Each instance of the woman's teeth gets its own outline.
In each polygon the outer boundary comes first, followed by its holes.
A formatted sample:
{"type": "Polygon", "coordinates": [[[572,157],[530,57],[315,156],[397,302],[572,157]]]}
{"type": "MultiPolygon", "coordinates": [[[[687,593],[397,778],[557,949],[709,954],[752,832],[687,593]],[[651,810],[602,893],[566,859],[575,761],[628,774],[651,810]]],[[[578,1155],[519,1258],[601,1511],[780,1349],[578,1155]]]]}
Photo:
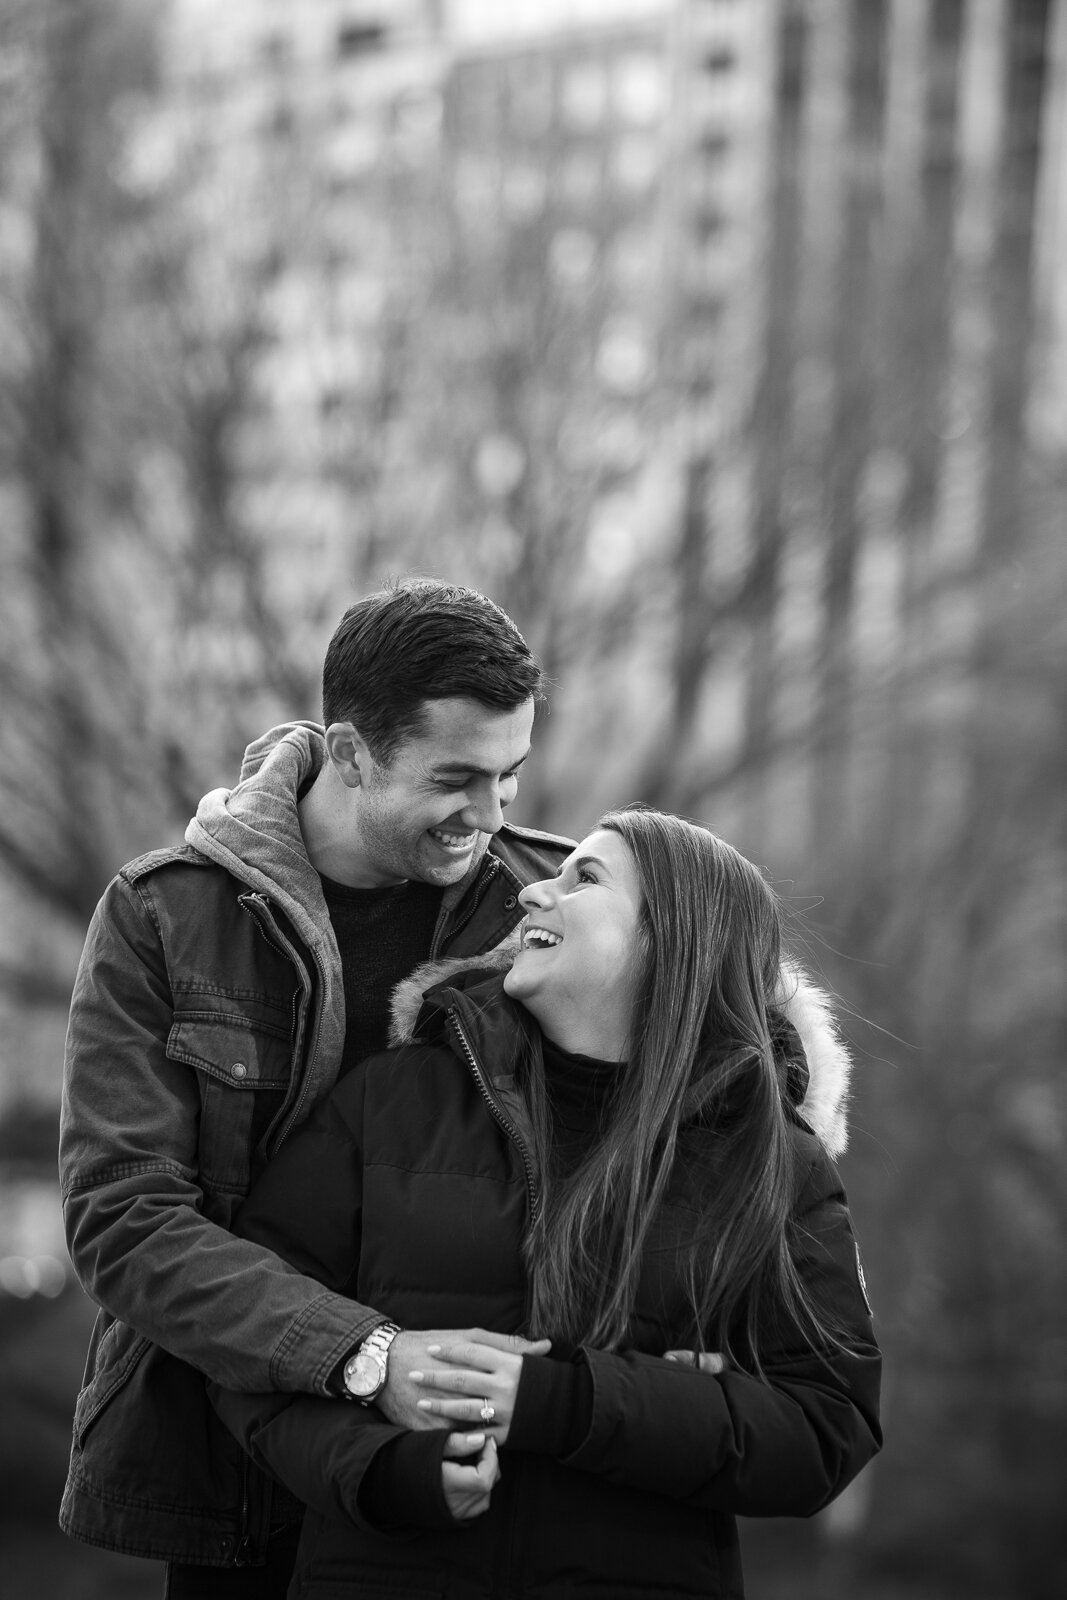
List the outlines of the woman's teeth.
{"type": "Polygon", "coordinates": [[[528,928],[524,935],[522,943],[524,950],[535,946],[546,948],[557,946],[563,941],[561,936],[539,927],[528,928]]]}

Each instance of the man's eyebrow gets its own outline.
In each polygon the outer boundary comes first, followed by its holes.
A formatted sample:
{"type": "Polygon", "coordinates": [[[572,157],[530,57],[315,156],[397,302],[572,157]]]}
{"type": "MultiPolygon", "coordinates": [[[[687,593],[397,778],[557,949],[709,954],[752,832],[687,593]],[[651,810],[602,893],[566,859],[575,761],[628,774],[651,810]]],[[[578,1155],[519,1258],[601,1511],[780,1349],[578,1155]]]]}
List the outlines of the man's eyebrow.
{"type": "MultiPolygon", "coordinates": [[[[460,773],[475,776],[493,778],[501,775],[497,770],[491,769],[468,763],[456,761],[443,761],[433,764],[432,771],[438,776],[448,774],[454,775],[460,773]]],[[[529,748],[522,757],[504,771],[511,774],[519,769],[528,758],[531,752],[529,748]]]]}

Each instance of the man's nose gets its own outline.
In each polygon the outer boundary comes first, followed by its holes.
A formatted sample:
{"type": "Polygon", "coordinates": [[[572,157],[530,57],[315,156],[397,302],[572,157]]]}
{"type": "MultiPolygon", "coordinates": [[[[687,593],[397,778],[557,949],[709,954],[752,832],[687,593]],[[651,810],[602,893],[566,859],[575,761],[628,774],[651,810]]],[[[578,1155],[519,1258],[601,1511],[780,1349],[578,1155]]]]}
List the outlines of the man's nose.
{"type": "Polygon", "coordinates": [[[503,807],[498,783],[487,784],[471,797],[461,814],[464,824],[490,834],[495,834],[501,828],[503,820],[503,807]]]}

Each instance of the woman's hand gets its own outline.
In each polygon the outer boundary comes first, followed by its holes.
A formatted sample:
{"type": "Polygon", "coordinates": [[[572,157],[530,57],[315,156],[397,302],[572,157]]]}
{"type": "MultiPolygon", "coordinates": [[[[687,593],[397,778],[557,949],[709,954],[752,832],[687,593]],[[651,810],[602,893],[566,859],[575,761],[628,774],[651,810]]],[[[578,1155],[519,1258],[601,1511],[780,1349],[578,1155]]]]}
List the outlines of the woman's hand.
{"type": "MultiPolygon", "coordinates": [[[[470,1428],[483,1429],[502,1446],[506,1440],[513,1414],[522,1368],[523,1355],[488,1341],[498,1337],[473,1328],[461,1339],[427,1345],[427,1354],[434,1358],[434,1367],[409,1373],[411,1383],[428,1392],[416,1403],[421,1412],[470,1428]]],[[[533,1341],[526,1347],[526,1354],[547,1354],[551,1347],[550,1340],[533,1341]]]]}
{"type": "Polygon", "coordinates": [[[501,1474],[496,1442],[483,1432],[451,1433],[446,1443],[442,1471],[444,1497],[453,1517],[460,1521],[473,1519],[488,1510],[492,1490],[501,1474]]]}
{"type": "MultiPolygon", "coordinates": [[[[395,1337],[389,1351],[386,1386],[375,1404],[388,1421],[406,1429],[419,1430],[450,1427],[450,1420],[444,1416],[438,1418],[417,1404],[421,1394],[418,1381],[422,1379],[432,1360],[431,1353],[443,1346],[453,1347],[473,1341],[520,1356],[524,1354],[543,1354],[551,1347],[548,1341],[531,1341],[514,1334],[498,1334],[478,1328],[405,1331],[395,1337]]],[[[477,1426],[480,1419],[475,1415],[472,1425],[477,1426]]]]}
{"type": "Polygon", "coordinates": [[[697,1358],[691,1350],[670,1350],[665,1353],[664,1359],[679,1364],[698,1367],[701,1372],[712,1374],[719,1374],[725,1370],[726,1364],[724,1357],[717,1352],[701,1352],[697,1358]]]}

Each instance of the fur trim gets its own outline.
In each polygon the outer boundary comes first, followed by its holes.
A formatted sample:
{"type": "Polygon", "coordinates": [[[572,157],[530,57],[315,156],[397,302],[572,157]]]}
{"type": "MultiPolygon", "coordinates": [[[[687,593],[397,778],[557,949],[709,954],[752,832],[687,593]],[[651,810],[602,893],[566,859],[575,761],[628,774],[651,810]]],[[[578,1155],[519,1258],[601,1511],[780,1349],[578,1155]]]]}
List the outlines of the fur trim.
{"type": "Polygon", "coordinates": [[[797,965],[783,962],[777,1001],[783,1013],[798,1033],[804,1048],[809,1074],[809,1084],[799,1110],[831,1157],[837,1158],[845,1151],[848,1138],[847,1113],[852,1060],[837,1027],[829,994],[814,984],[797,965]]]}
{"type": "Polygon", "coordinates": [[[518,952],[518,939],[512,939],[492,950],[479,955],[447,958],[422,964],[394,988],[390,1004],[391,1017],[388,1040],[391,1049],[413,1042],[415,1027],[426,992],[453,976],[470,971],[483,971],[487,977],[494,973],[509,971],[518,952]]]}
{"type": "MultiPolygon", "coordinates": [[[[783,967],[776,1001],[803,1044],[809,1075],[808,1087],[799,1111],[829,1155],[835,1159],[845,1151],[848,1137],[847,1114],[851,1059],[834,1020],[830,996],[812,982],[798,966],[787,962],[783,967]]],[[[519,949],[514,939],[481,956],[449,958],[420,966],[393,991],[389,1043],[394,1047],[411,1042],[425,993],[455,974],[481,969],[488,975],[509,970],[519,949]]]]}

